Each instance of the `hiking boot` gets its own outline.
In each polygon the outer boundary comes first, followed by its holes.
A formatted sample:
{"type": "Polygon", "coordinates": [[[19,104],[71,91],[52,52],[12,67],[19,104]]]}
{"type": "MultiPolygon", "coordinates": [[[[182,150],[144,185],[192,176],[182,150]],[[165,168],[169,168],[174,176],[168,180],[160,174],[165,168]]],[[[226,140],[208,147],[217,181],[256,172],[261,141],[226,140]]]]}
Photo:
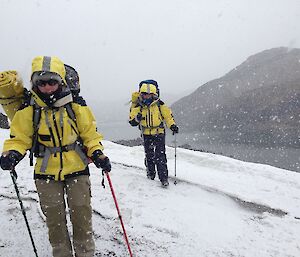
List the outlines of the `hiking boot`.
{"type": "Polygon", "coordinates": [[[162,181],[161,182],[162,186],[166,187],[170,185],[169,184],[168,180],[164,180],[162,181]]]}
{"type": "Polygon", "coordinates": [[[155,174],[147,174],[147,178],[153,180],[155,179],[155,174]]]}

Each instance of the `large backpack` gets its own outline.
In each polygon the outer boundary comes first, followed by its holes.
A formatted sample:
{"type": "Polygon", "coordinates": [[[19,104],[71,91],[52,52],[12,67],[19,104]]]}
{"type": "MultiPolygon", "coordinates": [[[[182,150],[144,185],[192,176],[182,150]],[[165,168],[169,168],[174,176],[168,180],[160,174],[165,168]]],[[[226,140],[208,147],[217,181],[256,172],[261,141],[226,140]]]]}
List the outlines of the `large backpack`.
{"type": "Polygon", "coordinates": [[[21,106],[24,99],[24,90],[23,83],[20,77],[17,72],[13,70],[8,70],[10,71],[5,71],[0,73],[0,103],[5,113],[10,121],[12,120],[16,112],[20,107],[21,106]]]}
{"type": "Polygon", "coordinates": [[[64,65],[65,67],[66,73],[65,77],[67,84],[69,87],[72,93],[73,97],[77,97],[80,92],[80,88],[79,77],[78,72],[71,66],[66,64],[64,65]]]}

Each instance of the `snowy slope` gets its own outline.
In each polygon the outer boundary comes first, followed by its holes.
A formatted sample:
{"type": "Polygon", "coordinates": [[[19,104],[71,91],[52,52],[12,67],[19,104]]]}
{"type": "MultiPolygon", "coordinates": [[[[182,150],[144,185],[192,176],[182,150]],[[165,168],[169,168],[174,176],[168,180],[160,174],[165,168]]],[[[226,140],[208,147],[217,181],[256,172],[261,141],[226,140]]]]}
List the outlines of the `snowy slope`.
{"type": "MultiPolygon", "coordinates": [[[[174,148],[167,148],[171,181],[169,189],[162,188],[157,180],[151,181],[146,179],[143,163],[143,147],[127,147],[104,141],[105,151],[112,161],[111,177],[134,255],[149,257],[195,257],[199,256],[212,257],[234,256],[261,257],[270,256],[275,257],[300,256],[300,216],[300,174],[264,165],[249,163],[211,154],[195,152],[183,149],[177,149],[177,186],[174,185],[174,148]]],[[[129,256],[125,247],[121,229],[117,214],[107,181],[105,190],[101,185],[102,173],[91,164],[91,174],[94,214],[93,219],[96,242],[97,256],[129,256]]],[[[0,178],[0,256],[8,257],[34,256],[30,241],[9,174],[1,169],[0,178]]],[[[16,168],[19,176],[18,183],[40,257],[51,257],[51,251],[47,238],[47,229],[38,209],[37,196],[32,177],[32,171],[27,157],[16,168]]],[[[0,146],[9,135],[9,131],[0,130],[0,146]]]]}

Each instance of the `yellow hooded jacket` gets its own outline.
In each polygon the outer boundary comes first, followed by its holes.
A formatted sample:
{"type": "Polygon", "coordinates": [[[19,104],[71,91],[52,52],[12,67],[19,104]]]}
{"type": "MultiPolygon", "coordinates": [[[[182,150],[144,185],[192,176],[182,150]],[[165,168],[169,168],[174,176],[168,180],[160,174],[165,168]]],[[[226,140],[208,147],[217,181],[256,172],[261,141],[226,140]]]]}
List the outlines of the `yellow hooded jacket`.
{"type": "MultiPolygon", "coordinates": [[[[63,96],[54,103],[54,108],[49,108],[46,104],[35,91],[34,84],[32,91],[34,102],[41,107],[41,115],[37,132],[38,136],[38,143],[48,147],[62,147],[74,143],[80,137],[87,151],[87,156],[91,156],[95,150],[104,150],[101,141],[103,138],[101,134],[96,131],[96,122],[93,114],[89,107],[80,103],[72,102],[72,95],[63,85],[63,96]],[[76,123],[70,118],[65,107],[66,104],[70,104],[76,117],[76,123]]],[[[43,158],[37,157],[35,167],[35,178],[50,177],[56,180],[64,180],[66,177],[83,173],[88,175],[88,168],[75,150],[70,150],[55,154],[51,154],[45,172],[41,172],[43,158]]],[[[33,124],[33,115],[34,107],[31,104],[16,112],[11,124],[11,138],[6,140],[3,147],[3,152],[11,150],[15,150],[23,155],[32,147],[34,131],[33,124]]],[[[38,57],[33,60],[32,69],[32,73],[42,71],[49,71],[59,75],[64,82],[64,64],[57,58],[52,59],[48,70],[45,70],[41,64],[45,59],[42,57],[38,57]]]]}
{"type": "Polygon", "coordinates": [[[167,106],[160,99],[156,99],[158,100],[153,101],[150,106],[143,105],[137,104],[136,106],[132,106],[129,117],[129,122],[133,125],[140,125],[143,135],[148,135],[165,134],[164,121],[169,129],[175,122],[172,113],[171,109],[167,106]],[[140,123],[137,117],[140,113],[142,116],[140,123]]]}

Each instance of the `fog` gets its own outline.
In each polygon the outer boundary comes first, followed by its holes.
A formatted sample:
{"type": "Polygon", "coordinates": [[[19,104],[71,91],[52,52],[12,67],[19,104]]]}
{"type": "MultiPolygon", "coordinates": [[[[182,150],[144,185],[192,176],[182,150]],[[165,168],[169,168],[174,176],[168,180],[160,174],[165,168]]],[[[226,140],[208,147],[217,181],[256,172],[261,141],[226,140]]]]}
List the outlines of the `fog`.
{"type": "Polygon", "coordinates": [[[258,1],[248,0],[153,0],[149,1],[143,0],[45,0],[41,1],[35,0],[0,0],[1,13],[0,18],[1,35],[0,48],[0,70],[16,69],[20,72],[27,88],[29,88],[31,61],[36,55],[54,55],[76,68],[80,74],[82,94],[98,115],[107,120],[117,113],[112,114],[112,109],[128,112],[128,106],[123,105],[131,99],[131,92],[137,89],[138,82],[145,79],[154,79],[159,82],[162,99],[170,104],[175,100],[188,94],[208,81],[222,76],[252,55],[269,48],[284,46],[291,47],[300,47],[300,2],[296,0],[262,0],[258,1]]]}
{"type": "Polygon", "coordinates": [[[300,2],[296,0],[262,0],[258,1],[248,0],[212,0],[208,1],[198,0],[112,0],[108,1],[100,0],[28,0],[24,1],[14,0],[0,0],[1,11],[0,24],[1,28],[0,69],[16,69],[21,72],[25,82],[29,83],[31,61],[35,55],[56,55],[65,62],[76,67],[80,73],[82,90],[86,98],[96,101],[125,98],[130,98],[131,91],[135,90],[140,80],[152,78],[159,82],[163,94],[182,95],[195,89],[203,83],[221,76],[245,60],[248,56],[269,48],[283,46],[300,47],[300,2]]]}

